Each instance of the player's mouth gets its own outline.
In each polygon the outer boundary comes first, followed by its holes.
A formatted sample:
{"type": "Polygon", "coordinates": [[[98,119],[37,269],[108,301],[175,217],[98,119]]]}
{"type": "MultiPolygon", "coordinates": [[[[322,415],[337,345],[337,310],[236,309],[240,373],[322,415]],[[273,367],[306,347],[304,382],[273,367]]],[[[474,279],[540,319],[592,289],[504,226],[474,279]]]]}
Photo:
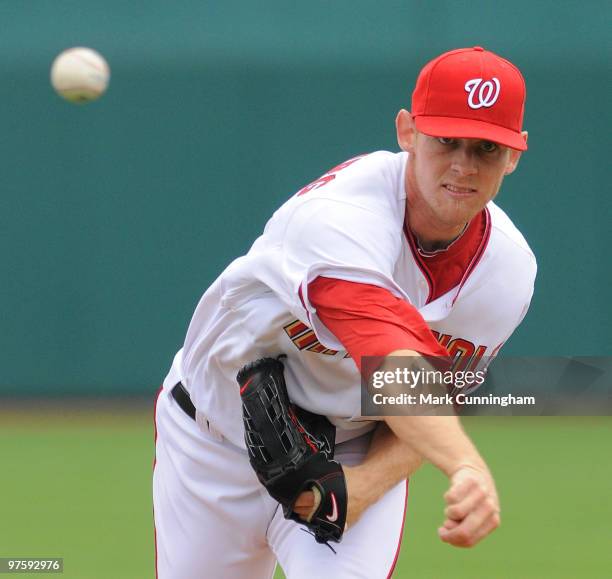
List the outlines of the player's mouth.
{"type": "Polygon", "coordinates": [[[474,195],[477,193],[477,189],[472,188],[463,186],[460,186],[448,183],[443,183],[442,188],[446,190],[450,194],[454,196],[464,197],[474,195]]]}

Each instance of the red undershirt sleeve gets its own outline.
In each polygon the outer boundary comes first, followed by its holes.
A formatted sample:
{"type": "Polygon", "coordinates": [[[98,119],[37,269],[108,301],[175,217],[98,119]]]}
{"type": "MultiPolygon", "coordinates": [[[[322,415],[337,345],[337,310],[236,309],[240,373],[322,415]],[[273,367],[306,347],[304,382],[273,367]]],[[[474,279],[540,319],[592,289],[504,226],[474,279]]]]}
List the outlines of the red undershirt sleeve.
{"type": "Polygon", "coordinates": [[[345,347],[360,371],[362,356],[385,356],[394,351],[402,349],[414,350],[424,355],[437,356],[448,356],[447,350],[438,343],[424,319],[415,307],[395,296],[386,289],[373,285],[323,277],[318,277],[308,285],[309,302],[316,308],[318,317],[327,328],[345,347]]]}

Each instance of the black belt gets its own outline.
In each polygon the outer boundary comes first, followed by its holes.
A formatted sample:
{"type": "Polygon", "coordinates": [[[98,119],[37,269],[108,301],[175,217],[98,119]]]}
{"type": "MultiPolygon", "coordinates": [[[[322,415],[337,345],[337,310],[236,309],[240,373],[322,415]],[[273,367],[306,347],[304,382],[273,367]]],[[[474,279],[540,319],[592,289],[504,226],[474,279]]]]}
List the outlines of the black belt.
{"type": "Polygon", "coordinates": [[[196,420],[196,409],[191,400],[189,394],[180,381],[179,383],[174,386],[171,392],[173,397],[176,401],[182,410],[190,417],[194,420],[196,420]]]}

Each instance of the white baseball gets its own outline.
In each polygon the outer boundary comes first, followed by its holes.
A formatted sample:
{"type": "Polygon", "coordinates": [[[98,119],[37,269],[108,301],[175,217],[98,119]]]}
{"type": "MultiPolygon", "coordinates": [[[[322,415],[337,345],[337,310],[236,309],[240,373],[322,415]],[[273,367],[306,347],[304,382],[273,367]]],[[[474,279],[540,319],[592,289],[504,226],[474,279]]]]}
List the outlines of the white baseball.
{"type": "Polygon", "coordinates": [[[84,47],[74,47],[61,52],[55,59],[51,68],[51,83],[58,94],[67,100],[76,103],[85,103],[99,98],[106,91],[110,77],[110,70],[106,61],[99,53],[92,49],[84,47]]]}

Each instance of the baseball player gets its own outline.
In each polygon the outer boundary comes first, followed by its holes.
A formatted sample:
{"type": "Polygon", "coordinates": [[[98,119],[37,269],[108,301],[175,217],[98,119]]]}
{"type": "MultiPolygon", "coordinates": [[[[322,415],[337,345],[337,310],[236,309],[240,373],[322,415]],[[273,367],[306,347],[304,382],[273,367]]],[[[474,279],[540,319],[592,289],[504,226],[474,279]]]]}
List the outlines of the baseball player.
{"type": "MultiPolygon", "coordinates": [[[[157,575],[162,579],[233,578],[271,578],[277,560],[290,579],[327,575],[335,578],[390,577],[398,555],[407,503],[407,478],[426,459],[449,477],[444,521],[438,530],[441,540],[456,546],[473,546],[499,525],[499,504],[492,475],[455,416],[392,416],[373,421],[360,415],[360,375],[362,356],[384,356],[390,364],[395,356],[448,355],[474,368],[482,358],[495,356],[526,314],[533,291],[537,263],[527,243],[506,214],[493,201],[505,176],[513,172],[528,138],[522,127],[525,96],[524,80],[514,64],[480,47],[450,51],[429,62],[418,75],[410,112],[401,109],[395,120],[400,153],[380,151],[346,160],[295,194],[276,211],[247,254],[233,261],[203,295],[195,311],[183,345],[175,357],[156,403],[156,463],[153,480],[157,575]],[[273,359],[282,355],[283,380],[291,405],[327,419],[335,428],[334,459],[341,464],[347,499],[341,543],[320,544],[296,518],[309,519],[320,502],[314,491],[296,488],[296,502],[281,505],[251,466],[246,445],[242,398],[251,386],[242,369],[240,388],[236,376],[244,366],[262,358],[273,359]]],[[[342,506],[332,493],[331,508],[319,515],[333,525],[342,506]]]]}

